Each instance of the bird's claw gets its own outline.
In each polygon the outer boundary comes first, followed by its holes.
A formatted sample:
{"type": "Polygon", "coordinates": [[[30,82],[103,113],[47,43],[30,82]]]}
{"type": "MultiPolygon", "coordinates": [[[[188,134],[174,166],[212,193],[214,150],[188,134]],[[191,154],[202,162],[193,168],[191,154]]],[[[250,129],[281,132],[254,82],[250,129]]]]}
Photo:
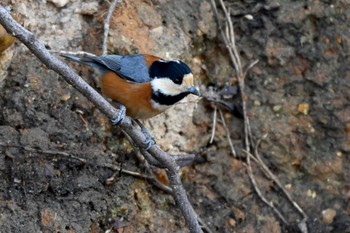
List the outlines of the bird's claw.
{"type": "Polygon", "coordinates": [[[154,140],[148,140],[146,139],[143,143],[144,150],[148,151],[151,147],[155,145],[155,144],[154,140]]]}
{"type": "Polygon", "coordinates": [[[113,101],[119,108],[118,115],[116,118],[111,120],[111,123],[114,125],[118,125],[122,122],[126,115],[126,110],[125,106],[117,102],[113,101]]]}
{"type": "Polygon", "coordinates": [[[142,144],[143,144],[143,149],[147,151],[148,150],[153,146],[157,143],[156,142],[154,138],[154,137],[151,136],[147,129],[139,120],[135,120],[138,125],[140,126],[141,130],[141,131],[144,135],[146,138],[142,144]]]}
{"type": "Polygon", "coordinates": [[[155,139],[148,133],[148,131],[146,132],[149,134],[146,134],[143,132],[146,138],[143,143],[142,143],[145,150],[148,151],[151,147],[155,145],[156,143],[155,139]]]}

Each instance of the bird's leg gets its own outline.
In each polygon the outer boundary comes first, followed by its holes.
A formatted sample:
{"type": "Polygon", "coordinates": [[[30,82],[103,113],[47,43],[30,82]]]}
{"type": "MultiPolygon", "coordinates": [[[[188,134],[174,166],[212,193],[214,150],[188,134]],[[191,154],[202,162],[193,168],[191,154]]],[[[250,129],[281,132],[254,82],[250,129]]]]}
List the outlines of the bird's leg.
{"type": "Polygon", "coordinates": [[[125,118],[126,112],[126,107],[120,103],[116,101],[113,100],[112,102],[119,108],[118,116],[114,119],[111,120],[111,121],[113,125],[117,125],[121,123],[121,121],[125,118]]]}
{"type": "Polygon", "coordinates": [[[147,129],[142,123],[140,120],[136,119],[134,121],[140,126],[141,130],[141,131],[144,135],[146,138],[144,142],[143,142],[145,150],[147,151],[148,150],[154,145],[156,144],[156,142],[154,138],[152,137],[147,129]]]}

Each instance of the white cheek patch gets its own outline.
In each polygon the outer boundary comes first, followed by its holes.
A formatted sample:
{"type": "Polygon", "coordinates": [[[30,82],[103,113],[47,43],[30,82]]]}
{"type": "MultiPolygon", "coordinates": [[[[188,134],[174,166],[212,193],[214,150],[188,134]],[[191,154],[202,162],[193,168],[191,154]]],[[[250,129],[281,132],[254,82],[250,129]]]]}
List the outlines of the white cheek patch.
{"type": "Polygon", "coordinates": [[[159,91],[164,94],[166,95],[173,96],[177,95],[183,92],[184,91],[182,85],[178,85],[168,78],[156,78],[151,81],[151,85],[153,90],[155,91],[159,91]]]}

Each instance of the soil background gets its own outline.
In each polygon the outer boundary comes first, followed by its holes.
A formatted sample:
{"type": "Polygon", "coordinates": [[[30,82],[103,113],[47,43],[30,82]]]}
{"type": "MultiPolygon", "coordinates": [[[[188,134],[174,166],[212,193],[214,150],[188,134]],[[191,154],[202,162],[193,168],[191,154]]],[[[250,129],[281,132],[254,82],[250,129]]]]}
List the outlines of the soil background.
{"type": "MultiPolygon", "coordinates": [[[[145,169],[137,160],[129,144],[117,127],[112,127],[108,119],[93,105],[55,73],[49,70],[18,41],[0,56],[1,64],[10,64],[0,84],[0,232],[120,232],[189,232],[172,197],[154,187],[146,180],[123,174],[112,183],[107,180],[118,172],[113,166],[123,166],[124,169],[144,173],[145,169]]],[[[308,232],[350,232],[350,5],[348,0],[321,1],[243,0],[239,1],[226,1],[234,22],[237,46],[244,65],[259,58],[259,63],[248,72],[246,84],[248,111],[253,133],[257,140],[263,138],[259,151],[265,162],[308,216],[308,232]]],[[[286,225],[258,198],[248,178],[244,159],[232,156],[222,122],[218,121],[214,142],[208,144],[212,130],[214,104],[202,98],[189,97],[165,113],[150,120],[146,124],[160,147],[171,153],[194,153],[203,158],[202,163],[192,164],[181,170],[184,185],[197,213],[213,232],[297,232],[297,224],[302,218],[287,201],[273,183],[260,172],[257,166],[253,166],[257,182],[263,194],[279,208],[290,224],[286,225]]],[[[108,44],[109,53],[121,54],[150,53],[166,58],[182,59],[190,65],[196,77],[196,82],[204,96],[208,93],[215,93],[229,103],[237,101],[234,95],[227,97],[227,90],[235,90],[237,81],[209,1],[126,0],[117,6],[112,18],[108,44]]],[[[2,4],[7,4],[20,15],[19,21],[50,49],[56,51],[86,51],[101,55],[104,19],[109,6],[108,1],[56,0],[5,0],[2,4]]],[[[243,120],[223,108],[226,123],[238,154],[243,154],[243,120]]],[[[94,73],[82,65],[70,63],[89,84],[98,89],[94,73]]]]}

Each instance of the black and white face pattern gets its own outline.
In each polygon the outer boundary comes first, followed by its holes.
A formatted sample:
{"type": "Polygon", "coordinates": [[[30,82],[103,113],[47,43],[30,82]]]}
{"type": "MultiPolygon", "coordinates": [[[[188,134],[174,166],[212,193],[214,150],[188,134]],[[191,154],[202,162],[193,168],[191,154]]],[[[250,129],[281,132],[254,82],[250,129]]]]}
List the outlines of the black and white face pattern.
{"type": "Polygon", "coordinates": [[[164,110],[179,101],[185,97],[189,94],[199,95],[199,92],[195,88],[193,82],[193,75],[191,69],[184,63],[178,60],[158,60],[153,63],[150,68],[150,75],[152,79],[151,83],[152,91],[152,103],[153,107],[159,110],[164,110]]]}

